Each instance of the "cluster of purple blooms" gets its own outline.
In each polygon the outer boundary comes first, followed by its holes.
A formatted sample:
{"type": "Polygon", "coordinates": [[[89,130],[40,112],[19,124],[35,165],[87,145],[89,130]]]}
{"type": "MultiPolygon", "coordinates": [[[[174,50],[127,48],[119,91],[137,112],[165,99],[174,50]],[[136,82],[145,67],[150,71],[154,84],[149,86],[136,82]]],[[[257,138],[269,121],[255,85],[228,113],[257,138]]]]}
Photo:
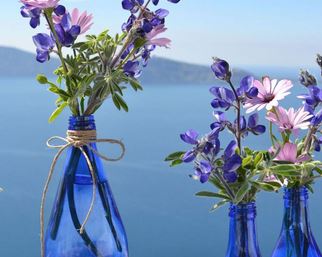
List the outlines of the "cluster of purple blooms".
{"type": "Polygon", "coordinates": [[[248,99],[258,96],[258,89],[252,85],[255,78],[248,76],[241,80],[239,88],[235,89],[231,82],[231,73],[227,62],[219,59],[215,59],[214,63],[211,67],[216,77],[229,83],[231,89],[223,87],[213,87],[209,90],[214,96],[211,106],[215,109],[214,113],[215,122],[210,125],[211,132],[198,139],[199,135],[196,131],[190,129],[186,132],[180,135],[181,139],[186,143],[193,145],[194,147],[183,155],[182,161],[188,163],[194,161],[195,165],[195,173],[193,177],[198,179],[203,183],[208,181],[212,173],[221,174],[227,183],[234,183],[238,178],[238,170],[242,163],[242,157],[243,153],[240,148],[238,152],[238,139],[245,137],[250,133],[257,135],[265,133],[266,127],[257,123],[259,118],[257,113],[250,115],[247,121],[245,116],[240,115],[239,126],[237,126],[237,118],[232,122],[227,119],[225,114],[233,114],[228,112],[230,108],[234,108],[240,112],[241,105],[248,99]],[[219,137],[221,132],[227,129],[237,138],[229,143],[221,155],[219,154],[221,149],[219,137]]]}
{"type": "MultiPolygon", "coordinates": [[[[142,59],[142,65],[144,68],[147,64],[152,52],[156,49],[157,46],[162,47],[168,47],[171,41],[166,38],[157,38],[158,35],[166,31],[165,24],[165,18],[168,16],[169,12],[168,10],[160,8],[153,12],[147,8],[144,8],[145,3],[147,6],[150,1],[149,0],[146,4],[144,0],[122,0],[122,7],[126,10],[130,11],[131,14],[127,21],[122,26],[122,30],[125,32],[134,34],[134,40],[130,43],[122,54],[121,57],[122,60],[126,59],[135,47],[135,40],[137,37],[146,39],[146,41],[142,49],[136,49],[135,54],[140,55],[142,59]]],[[[141,76],[141,66],[140,61],[136,60],[135,61],[129,60],[123,67],[124,71],[128,76],[137,77],[141,76]]],[[[152,0],[152,2],[156,7],[160,0],[152,0]]],[[[166,0],[173,3],[179,3],[180,0],[166,0]]]]}
{"type": "MultiPolygon", "coordinates": [[[[157,46],[162,47],[169,47],[171,40],[163,37],[157,37],[162,33],[166,31],[165,24],[165,19],[170,11],[161,8],[154,11],[148,10],[148,5],[151,1],[137,0],[122,0],[122,7],[126,10],[130,11],[130,16],[127,21],[122,26],[122,30],[129,34],[130,41],[123,42],[126,48],[122,49],[120,57],[113,65],[123,64],[124,73],[128,76],[136,78],[140,76],[142,67],[145,67],[151,55],[151,52],[155,50],[157,46]],[[137,48],[137,42],[143,39],[143,45],[137,48]],[[130,54],[134,55],[134,59],[128,58],[130,54]]],[[[24,4],[21,8],[21,15],[26,18],[30,18],[30,26],[33,28],[39,27],[41,15],[45,17],[52,33],[40,33],[34,36],[33,40],[37,48],[37,61],[42,63],[50,59],[50,53],[54,50],[55,46],[60,47],[71,47],[74,43],[79,35],[84,33],[89,29],[91,25],[92,16],[85,13],[79,15],[78,10],[69,13],[64,6],[58,4],[59,0],[50,0],[46,1],[38,0],[20,0],[24,4]],[[53,10],[53,14],[49,15],[45,11],[49,9],[53,10]]],[[[157,0],[152,0],[152,2],[155,6],[160,2],[157,0]]],[[[181,0],[166,0],[173,3],[177,3],[181,0]]]]}
{"type": "MultiPolygon", "coordinates": [[[[46,33],[39,33],[33,37],[33,41],[36,46],[37,57],[37,61],[42,63],[49,60],[51,51],[54,49],[55,45],[56,39],[58,39],[61,46],[70,47],[81,33],[81,26],[77,24],[72,24],[72,18],[71,14],[67,12],[66,8],[62,5],[57,5],[54,9],[54,13],[52,25],[55,32],[51,32],[50,35],[46,33]]],[[[40,25],[40,17],[43,12],[42,8],[36,8],[26,4],[21,7],[21,15],[26,18],[30,18],[30,25],[33,29],[40,25]]],[[[48,20],[51,17],[47,17],[48,20]]]]}
{"type": "MultiPolygon", "coordinates": [[[[304,109],[309,112],[312,116],[311,120],[310,118],[311,127],[313,131],[317,131],[322,124],[322,109],[318,107],[320,107],[322,103],[322,90],[317,84],[317,79],[311,74],[307,70],[302,70],[300,74],[299,79],[302,85],[303,85],[307,88],[308,92],[307,94],[303,94],[298,97],[303,100],[304,104],[304,109]]],[[[315,151],[321,151],[322,137],[314,136],[314,147],[315,151]]],[[[317,62],[322,70],[322,56],[318,55],[317,58],[317,62]]]]}

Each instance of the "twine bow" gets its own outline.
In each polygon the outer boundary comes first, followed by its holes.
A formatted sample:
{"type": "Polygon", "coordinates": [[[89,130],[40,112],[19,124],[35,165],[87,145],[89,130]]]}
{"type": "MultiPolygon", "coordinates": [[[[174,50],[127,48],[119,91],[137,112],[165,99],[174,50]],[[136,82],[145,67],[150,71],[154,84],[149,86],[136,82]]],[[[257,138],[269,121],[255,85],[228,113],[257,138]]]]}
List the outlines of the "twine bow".
{"type": "Polygon", "coordinates": [[[84,149],[84,146],[88,147],[91,151],[101,158],[106,161],[111,161],[115,162],[120,160],[124,157],[125,153],[125,146],[120,140],[110,139],[96,139],[96,130],[88,130],[80,131],[68,130],[66,138],[55,136],[48,139],[46,143],[49,148],[59,149],[54,158],[52,162],[46,182],[43,190],[40,209],[40,225],[41,229],[40,233],[41,245],[41,256],[45,257],[44,226],[44,211],[46,198],[50,182],[51,182],[56,164],[61,155],[67,148],[72,147],[78,148],[84,156],[91,174],[93,184],[92,191],[92,197],[90,206],[86,216],[79,230],[79,233],[82,234],[93,210],[95,202],[96,194],[96,185],[97,181],[93,166],[92,167],[91,161],[88,155],[84,149]],[[120,146],[122,151],[121,155],[117,158],[110,158],[105,156],[101,154],[95,149],[91,145],[91,143],[105,143],[116,144],[120,146]],[[64,142],[64,144],[56,145],[51,143],[58,140],[64,142]]]}

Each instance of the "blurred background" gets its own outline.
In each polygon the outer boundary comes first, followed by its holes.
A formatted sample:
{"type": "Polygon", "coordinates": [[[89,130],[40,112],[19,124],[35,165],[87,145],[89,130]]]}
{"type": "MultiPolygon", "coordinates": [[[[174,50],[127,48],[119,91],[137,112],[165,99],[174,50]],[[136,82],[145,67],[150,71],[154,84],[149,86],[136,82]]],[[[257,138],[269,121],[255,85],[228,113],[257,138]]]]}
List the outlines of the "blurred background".
{"type": "MultiPolygon", "coordinates": [[[[171,11],[167,21],[167,36],[173,40],[171,49],[158,50],[142,78],[145,91],[136,93],[128,89],[126,96],[130,109],[130,113],[118,112],[111,103],[107,102],[96,115],[97,126],[100,137],[123,139],[127,147],[126,158],[118,163],[105,163],[105,168],[127,231],[131,257],[199,257],[224,256],[228,237],[228,208],[224,207],[213,213],[208,212],[214,203],[212,199],[201,199],[194,196],[195,192],[212,188],[191,180],[188,176],[192,171],[190,165],[171,169],[162,161],[169,152],[188,148],[179,140],[179,134],[190,128],[206,133],[212,120],[211,96],[208,89],[218,83],[210,72],[211,56],[218,56],[229,61],[233,69],[235,82],[248,73],[259,78],[264,75],[291,79],[295,86],[292,94],[285,102],[285,106],[302,104],[294,97],[304,90],[297,81],[299,68],[307,68],[318,76],[320,72],[315,64],[315,55],[322,52],[322,40],[320,12],[322,5],[321,1],[316,0],[296,2],[288,0],[261,1],[257,0],[233,1],[205,0],[201,1],[183,0],[177,6],[161,0],[161,5],[171,11]]],[[[39,207],[42,188],[55,152],[46,148],[45,141],[53,135],[65,135],[68,117],[67,110],[54,124],[48,124],[47,120],[54,107],[54,97],[35,81],[35,75],[39,72],[49,76],[58,63],[55,59],[43,65],[36,63],[34,46],[30,37],[46,29],[42,27],[35,31],[29,27],[28,20],[20,17],[20,3],[16,1],[6,1],[2,4],[0,46],[0,133],[1,137],[0,152],[0,184],[5,190],[0,196],[0,257],[39,257],[39,207]]],[[[263,256],[270,256],[281,227],[283,207],[282,194],[261,193],[258,197],[258,217],[257,221],[259,241],[263,256]]],[[[121,24],[127,19],[129,13],[121,8],[121,0],[102,1],[74,0],[63,0],[60,2],[70,8],[76,7],[94,14],[94,25],[91,32],[96,33],[108,28],[114,33],[119,32],[121,24]]],[[[310,207],[311,224],[318,243],[322,247],[322,223],[320,219],[322,212],[322,185],[319,181],[315,186],[315,194],[311,196],[310,207]]],[[[267,149],[269,144],[268,135],[258,138],[250,136],[247,142],[252,148],[267,149]]],[[[64,161],[60,161],[49,195],[47,209],[49,213],[64,161]]],[[[102,152],[109,153],[114,149],[100,146],[102,152]]]]}

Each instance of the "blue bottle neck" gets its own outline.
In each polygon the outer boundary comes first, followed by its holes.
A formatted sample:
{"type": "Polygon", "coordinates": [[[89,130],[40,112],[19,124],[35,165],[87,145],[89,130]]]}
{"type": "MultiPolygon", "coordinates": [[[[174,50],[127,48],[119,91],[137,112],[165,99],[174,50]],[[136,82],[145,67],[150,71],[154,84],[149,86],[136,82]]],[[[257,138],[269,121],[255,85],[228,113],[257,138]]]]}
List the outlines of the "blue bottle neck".
{"type": "MultiPolygon", "coordinates": [[[[84,184],[92,184],[92,177],[86,160],[84,156],[81,152],[79,148],[71,147],[68,151],[68,158],[67,165],[72,165],[75,170],[75,183],[84,184]]],[[[70,116],[69,121],[68,130],[79,131],[83,131],[96,130],[95,120],[93,115],[88,116],[70,116]]],[[[101,181],[105,181],[106,179],[105,175],[103,171],[103,166],[99,156],[96,155],[90,148],[97,150],[96,142],[90,144],[91,148],[84,146],[82,147],[87,154],[90,160],[98,180],[101,181]]],[[[68,173],[68,169],[65,171],[68,173]]]]}
{"type": "Polygon", "coordinates": [[[229,242],[226,257],[237,257],[241,256],[246,257],[261,257],[257,239],[255,219],[256,217],[256,206],[254,201],[250,203],[236,205],[231,203],[229,212],[230,222],[229,242]]]}
{"type": "Polygon", "coordinates": [[[70,116],[68,130],[82,131],[83,130],[96,130],[95,120],[93,115],[88,115],[90,116],[70,116]]]}
{"type": "Polygon", "coordinates": [[[287,230],[291,229],[294,230],[301,230],[305,233],[310,233],[310,227],[308,213],[308,192],[307,188],[303,187],[297,187],[293,188],[284,188],[284,213],[283,228],[287,230]]]}

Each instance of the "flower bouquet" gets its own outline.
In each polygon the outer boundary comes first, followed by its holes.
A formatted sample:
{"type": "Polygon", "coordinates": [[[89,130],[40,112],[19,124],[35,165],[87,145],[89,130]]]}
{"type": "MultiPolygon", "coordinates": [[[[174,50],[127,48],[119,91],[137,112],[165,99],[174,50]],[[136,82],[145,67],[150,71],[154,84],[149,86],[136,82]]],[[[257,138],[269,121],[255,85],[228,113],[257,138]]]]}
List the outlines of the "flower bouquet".
{"type": "MultiPolygon", "coordinates": [[[[60,149],[53,161],[45,187],[42,199],[41,210],[41,230],[42,256],[78,256],[87,257],[128,256],[128,250],[126,234],[109,185],[104,173],[101,159],[109,161],[118,161],[124,156],[125,147],[121,141],[110,139],[97,139],[95,122],[93,115],[101,106],[105,100],[110,99],[118,109],[128,111],[128,107],[123,97],[124,91],[129,84],[135,91],[142,89],[138,79],[143,67],[147,65],[152,52],[158,47],[168,47],[171,40],[159,36],[166,31],[165,19],[169,12],[165,9],[160,8],[154,11],[150,10],[150,4],[159,5],[159,0],[122,0],[122,7],[131,13],[128,19],[122,26],[122,33],[111,36],[107,30],[97,35],[86,35],[84,40],[78,40],[80,35],[87,33],[93,24],[93,16],[85,12],[81,12],[77,9],[69,11],[57,0],[22,0],[21,15],[30,20],[30,27],[37,28],[44,19],[47,27],[47,33],[39,33],[32,37],[36,47],[37,61],[42,63],[50,60],[52,54],[57,56],[62,64],[53,72],[57,79],[53,81],[42,74],[37,76],[38,83],[48,85],[50,91],[57,96],[56,109],[49,118],[50,122],[54,121],[65,108],[69,107],[71,114],[66,138],[56,137],[49,139],[48,146],[60,149]],[[57,161],[66,148],[68,152],[64,173],[59,187],[46,234],[44,234],[44,217],[43,212],[46,194],[57,161]],[[119,158],[108,158],[97,151],[96,143],[100,142],[116,144],[121,147],[122,153],[119,158]],[[62,144],[58,145],[53,143],[54,140],[61,140],[62,144]],[[64,54],[66,48],[71,49],[64,54]]],[[[177,3],[181,0],[166,0],[173,3],[177,3]]]]}
{"type": "MultiPolygon", "coordinates": [[[[287,110],[279,106],[279,102],[289,95],[293,85],[290,80],[284,79],[279,81],[266,76],[260,81],[248,76],[242,79],[237,89],[231,81],[231,72],[227,61],[216,59],[211,67],[216,77],[228,83],[229,88],[221,87],[213,87],[209,90],[215,97],[211,104],[214,109],[215,122],[210,125],[211,132],[199,138],[197,131],[189,130],[179,136],[183,141],[194,146],[191,150],[170,154],[165,160],[171,162],[171,166],[193,162],[195,171],[191,176],[202,183],[209,182],[217,188],[217,192],[202,191],[195,195],[199,196],[223,199],[213,206],[213,210],[229,202],[230,206],[230,231],[229,242],[226,256],[261,256],[256,237],[256,230],[254,220],[256,215],[255,202],[256,195],[260,190],[271,191],[277,191],[283,186],[285,191],[285,210],[281,234],[273,254],[274,257],[288,256],[292,257],[321,256],[309,225],[307,204],[308,196],[308,190],[313,191],[312,184],[322,173],[322,163],[314,158],[313,152],[321,150],[322,139],[316,135],[321,132],[322,110],[317,110],[322,100],[322,92],[316,84],[316,79],[306,71],[301,71],[300,82],[308,88],[309,92],[298,97],[304,101],[304,106],[296,110],[292,108],[287,110]],[[272,147],[267,151],[257,151],[243,146],[243,139],[250,134],[261,135],[267,130],[264,125],[258,124],[259,116],[251,112],[267,109],[266,118],[269,122],[269,131],[272,147]],[[220,136],[225,131],[229,131],[234,139],[222,150],[220,136]],[[231,108],[235,111],[236,118],[232,120],[226,118],[232,115],[231,108]],[[308,134],[301,138],[300,130],[308,130],[308,134]],[[248,116],[248,120],[242,112],[243,108],[248,116]],[[276,133],[280,134],[279,138],[276,133]]],[[[318,56],[318,63],[322,68],[322,57],[318,56]]]]}
{"type": "MultiPolygon", "coordinates": [[[[313,192],[313,183],[316,179],[321,177],[322,171],[322,163],[314,157],[314,152],[320,152],[320,145],[322,141],[319,135],[321,133],[322,111],[319,107],[322,101],[322,91],[317,85],[317,79],[307,71],[301,71],[300,76],[300,81],[308,90],[308,94],[302,94],[297,97],[303,101],[303,106],[296,110],[294,108],[286,109],[273,103],[266,116],[267,119],[270,123],[270,134],[272,145],[270,152],[272,161],[268,167],[272,172],[275,180],[281,181],[285,187],[284,192],[285,209],[282,230],[272,257],[288,256],[322,256],[320,251],[313,236],[309,221],[308,202],[308,191],[313,192]],[[278,137],[274,132],[273,125],[277,127],[278,137]],[[307,131],[306,134],[300,132],[300,130],[307,131]]],[[[275,87],[275,82],[266,80],[263,83],[266,89],[275,87]]],[[[322,57],[318,55],[317,61],[320,66],[322,65],[322,57]]]]}
{"type": "MultiPolygon", "coordinates": [[[[218,79],[227,83],[228,87],[212,87],[210,91],[214,98],[211,104],[214,109],[215,122],[210,125],[211,131],[200,138],[195,130],[189,130],[179,136],[183,141],[193,146],[190,150],[183,152],[176,152],[165,158],[174,166],[184,163],[189,163],[193,162],[195,171],[190,177],[203,183],[208,182],[217,188],[216,192],[203,191],[196,194],[197,196],[218,198],[222,199],[212,207],[212,210],[230,202],[230,237],[226,256],[261,256],[256,236],[255,219],[256,213],[255,198],[259,190],[276,191],[281,187],[279,182],[267,179],[270,175],[265,166],[270,157],[268,151],[257,151],[243,145],[244,139],[251,134],[257,136],[262,135],[267,130],[264,125],[259,124],[259,117],[257,113],[247,116],[251,102],[261,94],[261,88],[257,87],[258,82],[251,76],[244,77],[240,82],[239,87],[235,87],[231,80],[232,74],[226,61],[216,58],[211,68],[218,79]],[[221,139],[225,130],[234,138],[223,148],[221,139]],[[229,120],[234,114],[235,118],[229,120]]],[[[290,86],[290,81],[281,81],[282,88],[290,86]]],[[[279,98],[283,98],[282,92],[279,98]]]]}

